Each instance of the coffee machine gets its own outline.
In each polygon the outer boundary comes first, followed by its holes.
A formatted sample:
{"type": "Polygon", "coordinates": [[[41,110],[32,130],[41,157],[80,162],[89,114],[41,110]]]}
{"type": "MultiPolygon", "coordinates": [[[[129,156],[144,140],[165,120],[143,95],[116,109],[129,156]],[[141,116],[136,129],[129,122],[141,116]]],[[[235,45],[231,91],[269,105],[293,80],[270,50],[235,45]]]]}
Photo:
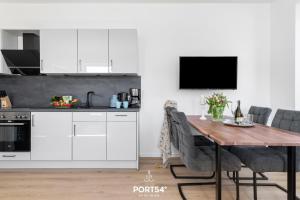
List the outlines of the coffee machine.
{"type": "Polygon", "coordinates": [[[134,108],[140,108],[141,104],[141,90],[136,88],[130,88],[129,90],[130,98],[129,107],[134,108]]]}

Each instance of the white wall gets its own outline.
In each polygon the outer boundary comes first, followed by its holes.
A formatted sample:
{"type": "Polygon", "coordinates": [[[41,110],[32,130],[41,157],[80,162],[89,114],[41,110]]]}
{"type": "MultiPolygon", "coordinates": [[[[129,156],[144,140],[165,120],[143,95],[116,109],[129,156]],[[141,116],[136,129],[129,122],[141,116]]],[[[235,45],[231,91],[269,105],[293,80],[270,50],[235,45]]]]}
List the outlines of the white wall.
{"type": "Polygon", "coordinates": [[[295,36],[296,41],[295,52],[295,108],[296,110],[300,110],[300,3],[298,2],[296,6],[296,19],[295,36]]]}
{"type": "Polygon", "coordinates": [[[271,75],[271,91],[272,107],[274,111],[278,108],[289,109],[295,109],[295,0],[277,0],[272,3],[271,8],[271,75]]]}
{"type": "MultiPolygon", "coordinates": [[[[224,91],[232,100],[241,99],[245,113],[250,105],[270,106],[270,4],[85,4],[30,4],[17,5],[11,4],[2,4],[0,8],[0,28],[7,28],[36,29],[45,28],[105,28],[124,27],[137,28],[139,33],[140,63],[142,79],[142,88],[141,133],[141,156],[159,156],[158,143],[163,117],[163,104],[168,99],[174,99],[178,101],[180,110],[184,111],[188,114],[200,114],[199,102],[200,94],[208,95],[214,91],[188,90],[178,90],[178,56],[239,56],[238,91],[224,91]]],[[[201,73],[198,80],[201,81],[201,73]]]]}

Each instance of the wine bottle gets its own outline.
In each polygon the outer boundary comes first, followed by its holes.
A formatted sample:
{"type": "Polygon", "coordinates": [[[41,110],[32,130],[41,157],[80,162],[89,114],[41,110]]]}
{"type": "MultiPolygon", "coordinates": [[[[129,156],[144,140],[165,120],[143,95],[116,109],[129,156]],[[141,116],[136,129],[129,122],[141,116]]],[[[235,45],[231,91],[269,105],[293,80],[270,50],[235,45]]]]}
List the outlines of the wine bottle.
{"type": "Polygon", "coordinates": [[[240,104],[240,100],[238,100],[237,105],[237,107],[234,114],[235,123],[240,124],[243,120],[243,115],[241,111],[240,104]]]}

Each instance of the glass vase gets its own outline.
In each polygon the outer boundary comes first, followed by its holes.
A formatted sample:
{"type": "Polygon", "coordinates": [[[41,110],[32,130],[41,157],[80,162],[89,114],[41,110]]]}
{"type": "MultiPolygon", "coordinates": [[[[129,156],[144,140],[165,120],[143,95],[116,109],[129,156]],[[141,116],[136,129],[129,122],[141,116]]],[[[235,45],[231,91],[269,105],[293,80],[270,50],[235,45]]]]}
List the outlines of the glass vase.
{"type": "Polygon", "coordinates": [[[213,121],[222,121],[223,119],[224,107],[221,107],[213,106],[211,110],[212,118],[213,121]]]}

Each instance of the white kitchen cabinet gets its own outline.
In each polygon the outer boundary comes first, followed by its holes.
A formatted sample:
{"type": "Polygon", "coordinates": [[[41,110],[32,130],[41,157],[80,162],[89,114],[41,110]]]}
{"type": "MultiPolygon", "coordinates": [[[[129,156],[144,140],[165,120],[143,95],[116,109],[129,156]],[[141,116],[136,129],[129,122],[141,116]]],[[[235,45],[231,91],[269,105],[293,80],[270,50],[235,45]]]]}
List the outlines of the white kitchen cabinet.
{"type": "MultiPolygon", "coordinates": [[[[17,49],[18,45],[17,40],[17,36],[5,30],[0,30],[0,49],[17,49]]],[[[7,65],[1,52],[0,53],[0,74],[11,74],[11,72],[7,65]]]]}
{"type": "Polygon", "coordinates": [[[73,115],[73,121],[84,122],[99,122],[97,121],[102,122],[100,121],[105,122],[106,122],[106,112],[74,112],[73,115]]]}
{"type": "Polygon", "coordinates": [[[106,160],[106,122],[73,122],[73,160],[106,160]]]}
{"type": "Polygon", "coordinates": [[[77,73],[77,29],[69,29],[67,30],[40,30],[40,57],[41,61],[40,66],[41,73],[77,73]]]}
{"type": "Polygon", "coordinates": [[[112,73],[138,73],[138,53],[137,34],[137,30],[135,29],[110,29],[109,32],[109,62],[110,67],[109,72],[112,73]]]}
{"type": "Polygon", "coordinates": [[[137,132],[136,113],[127,113],[108,113],[107,132],[107,160],[137,160],[137,132]],[[131,114],[135,114],[135,118],[132,118],[131,114]]]}
{"type": "Polygon", "coordinates": [[[31,121],[32,125],[31,130],[31,160],[72,160],[72,112],[31,112],[31,121]]]}
{"type": "Polygon", "coordinates": [[[108,44],[109,46],[108,39],[108,29],[89,30],[79,29],[78,32],[78,72],[81,73],[108,73],[108,44]]]}

